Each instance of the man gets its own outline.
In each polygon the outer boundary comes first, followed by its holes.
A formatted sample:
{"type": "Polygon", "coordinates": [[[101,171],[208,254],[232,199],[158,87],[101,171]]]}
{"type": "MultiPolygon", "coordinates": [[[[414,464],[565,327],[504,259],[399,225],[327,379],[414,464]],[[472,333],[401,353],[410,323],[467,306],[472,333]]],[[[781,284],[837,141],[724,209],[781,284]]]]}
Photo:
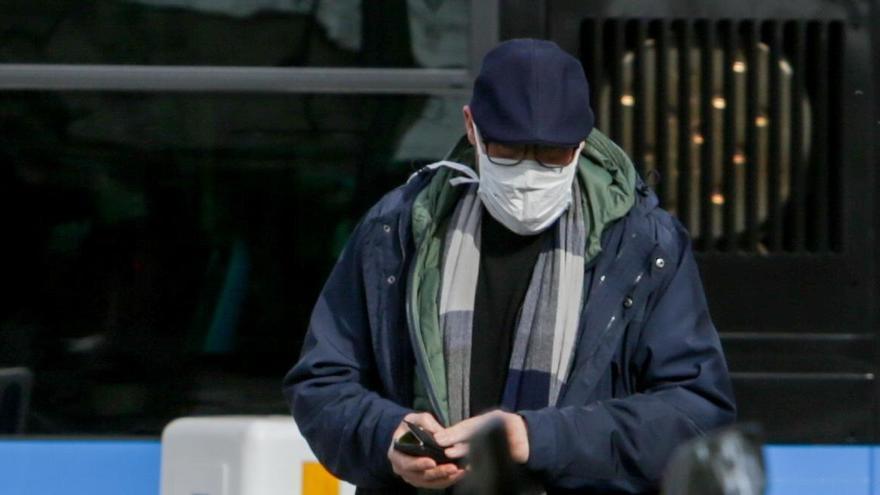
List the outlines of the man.
{"type": "Polygon", "coordinates": [[[286,377],[284,389],[296,421],[318,458],[332,473],[359,486],[361,493],[407,493],[415,487],[441,489],[454,485],[468,473],[454,464],[401,454],[391,444],[405,432],[404,418],[431,432],[451,459],[466,455],[469,440],[487,421],[498,418],[505,424],[512,457],[537,477],[548,492],[637,493],[655,490],[668,456],[680,442],[735,420],[735,408],[725,360],[711,320],[686,230],[658,205],[657,197],[641,180],[624,152],[595,128],[582,65],[550,41],[514,40],[503,43],[486,55],[469,104],[463,108],[466,135],[446,160],[426,167],[375,205],[358,225],[315,306],[301,359],[286,377]]]}

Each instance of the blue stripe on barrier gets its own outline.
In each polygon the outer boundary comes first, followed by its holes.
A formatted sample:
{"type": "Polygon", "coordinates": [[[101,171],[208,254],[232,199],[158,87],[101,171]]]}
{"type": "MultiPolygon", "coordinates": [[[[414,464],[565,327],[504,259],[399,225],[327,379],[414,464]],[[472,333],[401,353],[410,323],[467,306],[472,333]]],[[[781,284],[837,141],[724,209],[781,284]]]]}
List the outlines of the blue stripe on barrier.
{"type": "Polygon", "coordinates": [[[160,471],[160,444],[159,440],[145,441],[115,440],[0,440],[0,494],[12,495],[158,495],[160,471]]]}
{"type": "MultiPolygon", "coordinates": [[[[161,448],[158,440],[0,440],[0,493],[6,495],[159,495],[159,488],[161,448]]],[[[877,446],[774,446],[765,447],[769,483],[767,495],[813,495],[833,493],[844,493],[850,495],[880,495],[880,457],[877,446]]]]}
{"type": "Polygon", "coordinates": [[[877,485],[878,466],[873,462],[874,452],[879,447],[865,446],[778,446],[766,446],[764,450],[768,474],[768,495],[825,495],[829,494],[874,495],[877,485]]]}

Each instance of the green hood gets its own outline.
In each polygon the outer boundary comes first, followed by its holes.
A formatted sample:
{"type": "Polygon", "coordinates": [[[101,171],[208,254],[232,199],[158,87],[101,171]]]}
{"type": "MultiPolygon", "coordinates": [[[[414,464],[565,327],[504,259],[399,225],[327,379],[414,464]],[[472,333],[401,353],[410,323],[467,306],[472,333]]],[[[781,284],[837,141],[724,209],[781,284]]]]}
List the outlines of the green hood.
{"type": "MultiPolygon", "coordinates": [[[[448,404],[443,342],[439,324],[438,298],[442,264],[442,248],[448,222],[464,188],[453,187],[447,182],[459,172],[441,167],[415,200],[412,210],[412,226],[416,252],[407,300],[411,317],[410,322],[417,352],[421,353],[421,361],[425,366],[424,374],[426,383],[416,379],[415,409],[433,411],[443,425],[448,423],[448,404]]],[[[584,263],[588,263],[601,252],[601,234],[609,224],[625,215],[635,202],[636,171],[631,161],[622,149],[595,128],[588,137],[578,163],[577,179],[582,187],[587,238],[584,263]]],[[[475,151],[463,136],[446,159],[474,167],[475,151]]]]}

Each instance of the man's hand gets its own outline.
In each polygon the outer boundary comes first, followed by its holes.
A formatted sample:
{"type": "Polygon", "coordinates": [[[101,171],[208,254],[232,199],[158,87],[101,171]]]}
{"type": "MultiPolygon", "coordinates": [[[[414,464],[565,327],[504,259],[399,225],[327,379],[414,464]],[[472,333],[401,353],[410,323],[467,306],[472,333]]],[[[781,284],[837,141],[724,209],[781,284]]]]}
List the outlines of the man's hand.
{"type": "Polygon", "coordinates": [[[453,426],[441,431],[435,435],[435,439],[442,447],[449,447],[444,451],[449,458],[460,458],[467,454],[469,441],[474,435],[493,419],[500,419],[504,424],[510,449],[510,453],[513,460],[518,463],[525,463],[529,456],[529,447],[527,426],[523,418],[516,414],[497,410],[464,420],[453,426]]]}
{"type": "MultiPolygon", "coordinates": [[[[446,488],[456,483],[467,472],[452,464],[443,464],[438,466],[434,460],[428,457],[413,457],[400,452],[394,449],[394,442],[409,430],[402,421],[395,431],[387,455],[392,465],[393,471],[411,485],[421,488],[441,489],[446,488]]],[[[443,431],[442,427],[430,413],[410,413],[403,419],[420,426],[427,431],[433,434],[443,431]]]]}

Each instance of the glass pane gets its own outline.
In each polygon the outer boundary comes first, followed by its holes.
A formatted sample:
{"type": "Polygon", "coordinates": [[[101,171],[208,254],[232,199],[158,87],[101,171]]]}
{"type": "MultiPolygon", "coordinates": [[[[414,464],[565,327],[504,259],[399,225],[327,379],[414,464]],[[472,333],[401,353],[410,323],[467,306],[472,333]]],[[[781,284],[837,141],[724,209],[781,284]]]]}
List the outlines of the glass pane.
{"type": "Polygon", "coordinates": [[[0,63],[31,63],[256,66],[276,67],[326,66],[462,68],[466,66],[469,0],[101,0],[95,2],[42,0],[4,2],[0,18],[0,63]]]}
{"type": "Polygon", "coordinates": [[[74,93],[6,93],[0,93],[0,219],[6,230],[0,256],[5,283],[16,289],[0,300],[0,366],[27,366],[34,370],[35,386],[29,426],[30,433],[158,433],[171,418],[186,414],[286,413],[279,386],[282,376],[296,360],[313,303],[354,224],[381,195],[400,184],[421,164],[438,159],[462,136],[461,100],[413,96],[253,95],[74,93]]]}

